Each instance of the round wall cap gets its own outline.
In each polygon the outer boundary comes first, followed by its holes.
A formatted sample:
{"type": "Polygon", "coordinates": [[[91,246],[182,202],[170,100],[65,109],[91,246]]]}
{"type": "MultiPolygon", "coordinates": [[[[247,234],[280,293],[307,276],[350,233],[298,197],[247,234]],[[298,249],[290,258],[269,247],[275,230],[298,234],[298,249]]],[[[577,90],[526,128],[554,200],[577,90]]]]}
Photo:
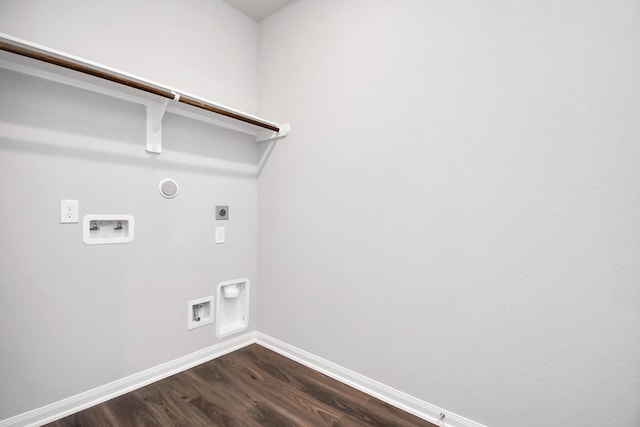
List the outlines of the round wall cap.
{"type": "Polygon", "coordinates": [[[166,198],[174,198],[178,193],[179,188],[177,182],[170,178],[166,178],[161,180],[159,184],[159,190],[162,196],[166,198]]]}

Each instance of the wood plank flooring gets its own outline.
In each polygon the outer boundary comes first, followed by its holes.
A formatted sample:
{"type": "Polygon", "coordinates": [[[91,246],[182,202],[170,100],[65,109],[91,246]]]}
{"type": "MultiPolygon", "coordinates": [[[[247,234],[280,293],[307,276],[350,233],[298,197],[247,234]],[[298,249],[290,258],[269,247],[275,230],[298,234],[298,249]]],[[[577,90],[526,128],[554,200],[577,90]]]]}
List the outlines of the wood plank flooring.
{"type": "Polygon", "coordinates": [[[49,424],[50,427],[155,426],[343,426],[388,426],[435,427],[429,423],[256,344],[244,348],[170,377],[49,424]]]}

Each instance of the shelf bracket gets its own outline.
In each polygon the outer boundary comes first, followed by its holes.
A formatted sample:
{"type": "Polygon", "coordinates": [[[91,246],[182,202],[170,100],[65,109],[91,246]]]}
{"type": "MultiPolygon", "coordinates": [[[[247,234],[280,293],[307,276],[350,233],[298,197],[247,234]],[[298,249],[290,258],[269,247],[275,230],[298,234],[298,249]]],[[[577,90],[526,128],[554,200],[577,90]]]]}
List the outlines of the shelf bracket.
{"type": "Polygon", "coordinates": [[[164,100],[146,105],[146,125],[147,129],[146,137],[147,141],[146,150],[152,153],[161,153],[162,149],[162,121],[169,103],[169,99],[164,99],[164,100]]]}
{"type": "Polygon", "coordinates": [[[262,131],[256,135],[256,143],[265,142],[269,142],[281,139],[287,136],[290,131],[290,123],[285,123],[280,125],[280,129],[279,132],[267,131],[262,131]]]}

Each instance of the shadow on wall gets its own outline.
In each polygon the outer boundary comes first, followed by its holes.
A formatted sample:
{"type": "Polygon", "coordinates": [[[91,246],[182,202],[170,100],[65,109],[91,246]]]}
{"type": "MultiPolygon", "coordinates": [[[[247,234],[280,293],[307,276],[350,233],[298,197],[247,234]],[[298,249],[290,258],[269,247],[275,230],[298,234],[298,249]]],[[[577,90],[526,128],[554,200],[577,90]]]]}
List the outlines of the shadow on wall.
{"type": "Polygon", "coordinates": [[[2,69],[0,73],[0,92],[4,93],[0,100],[0,149],[27,152],[50,156],[60,156],[81,160],[123,164],[149,168],[158,168],[252,179],[257,175],[257,148],[253,137],[226,129],[169,113],[165,115],[163,122],[163,154],[146,153],[146,128],[144,107],[139,105],[57,83],[47,81],[2,69]]]}

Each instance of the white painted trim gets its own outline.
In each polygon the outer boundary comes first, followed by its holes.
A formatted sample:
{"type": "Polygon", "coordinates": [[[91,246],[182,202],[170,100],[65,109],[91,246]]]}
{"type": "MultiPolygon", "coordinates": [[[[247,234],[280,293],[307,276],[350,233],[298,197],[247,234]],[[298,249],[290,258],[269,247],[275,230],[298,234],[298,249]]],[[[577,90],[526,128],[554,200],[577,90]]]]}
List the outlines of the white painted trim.
{"type": "Polygon", "coordinates": [[[256,332],[257,343],[276,352],[352,387],[423,419],[443,427],[487,427],[481,424],[416,398],[379,382],[369,378],[315,355],[260,332],[256,332]],[[439,422],[439,418],[441,414],[445,414],[445,418],[439,422]]]}
{"type": "Polygon", "coordinates": [[[209,347],[171,361],[79,394],[45,406],[0,421],[0,427],[37,426],[45,424],[119,396],[203,363],[242,348],[255,342],[255,332],[250,332],[240,336],[229,339],[209,347]]]}
{"type": "Polygon", "coordinates": [[[481,424],[421,400],[301,349],[259,332],[252,331],[182,357],[51,404],[0,421],[0,427],[8,427],[39,426],[56,420],[119,396],[237,350],[251,344],[256,343],[304,365],[403,410],[442,427],[487,427],[481,424]],[[446,414],[443,421],[438,420],[441,413],[446,414]]]}

